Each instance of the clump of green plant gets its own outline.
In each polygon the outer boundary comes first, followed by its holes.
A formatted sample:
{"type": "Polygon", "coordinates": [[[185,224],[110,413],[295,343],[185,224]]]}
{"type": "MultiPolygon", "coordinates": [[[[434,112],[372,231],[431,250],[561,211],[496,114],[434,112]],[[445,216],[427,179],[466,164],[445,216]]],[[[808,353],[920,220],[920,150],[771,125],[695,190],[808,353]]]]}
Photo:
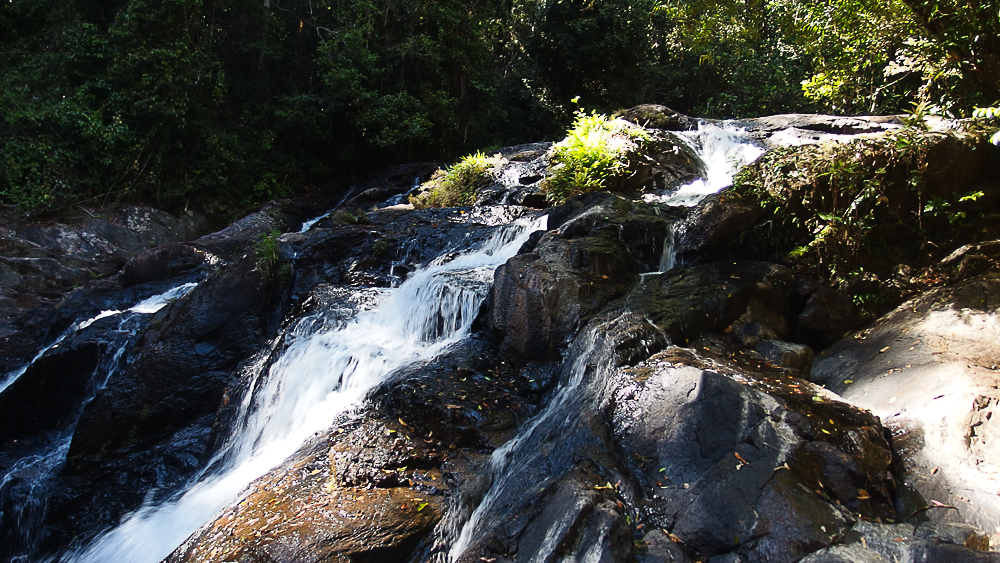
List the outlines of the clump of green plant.
{"type": "Polygon", "coordinates": [[[421,194],[409,197],[409,202],[417,208],[466,206],[474,203],[476,191],[486,183],[489,171],[507,161],[499,154],[487,157],[481,151],[463,158],[457,163],[444,170],[438,169],[427,182],[423,184],[421,194]]]}
{"type": "Polygon", "coordinates": [[[588,114],[578,109],[574,122],[565,139],[553,146],[550,160],[553,165],[550,174],[541,185],[550,201],[560,203],[575,195],[601,190],[617,190],[633,187],[628,181],[635,176],[646,157],[642,154],[642,150],[652,139],[647,131],[620,119],[612,119],[594,112],[588,114]]]}
{"type": "Polygon", "coordinates": [[[388,240],[383,238],[377,240],[373,243],[372,250],[372,254],[376,257],[381,257],[385,255],[391,248],[391,242],[388,240]]]}
{"type": "Polygon", "coordinates": [[[278,239],[281,233],[276,229],[268,233],[261,233],[259,236],[255,246],[255,250],[257,257],[256,268],[266,280],[273,278],[280,258],[280,249],[278,239]]]}
{"type": "Polygon", "coordinates": [[[939,135],[911,127],[876,138],[863,138],[850,142],[771,150],[736,176],[733,194],[762,207],[764,219],[745,232],[737,244],[769,258],[783,261],[801,272],[849,291],[865,312],[879,315],[916,287],[893,273],[901,263],[920,269],[934,265],[950,249],[987,226],[989,206],[995,205],[990,193],[972,181],[958,182],[951,179],[957,166],[954,154],[983,150],[983,134],[939,135]],[[882,302],[867,294],[886,294],[882,302]]]}
{"type": "Polygon", "coordinates": [[[370,220],[364,210],[358,208],[353,210],[339,209],[332,214],[330,221],[335,226],[342,226],[360,224],[369,224],[370,220]]]}

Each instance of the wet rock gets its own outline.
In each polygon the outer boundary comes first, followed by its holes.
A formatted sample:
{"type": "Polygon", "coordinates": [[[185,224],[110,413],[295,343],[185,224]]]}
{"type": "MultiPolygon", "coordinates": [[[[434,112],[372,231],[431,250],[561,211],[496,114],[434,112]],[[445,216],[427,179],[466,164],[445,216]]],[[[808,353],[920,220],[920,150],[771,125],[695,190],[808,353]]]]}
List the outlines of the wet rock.
{"type": "Polygon", "coordinates": [[[847,535],[845,544],[823,549],[801,560],[805,563],[877,562],[886,561],[940,563],[985,563],[1000,561],[1000,553],[990,552],[987,536],[974,527],[951,524],[920,524],[915,527],[909,524],[888,525],[862,521],[857,523],[847,535]]]}
{"type": "Polygon", "coordinates": [[[641,284],[624,299],[634,310],[643,312],[677,344],[686,344],[706,333],[722,331],[737,321],[741,324],[754,321],[768,325],[780,337],[788,334],[789,296],[793,277],[786,267],[760,262],[738,261],[726,261],[646,276],[641,284]]]}
{"type": "Polygon", "coordinates": [[[121,284],[126,288],[138,284],[163,280],[183,275],[206,263],[206,258],[204,254],[187,245],[179,243],[168,243],[138,255],[129,260],[123,267],[121,275],[121,284]]]}
{"type": "Polygon", "coordinates": [[[704,262],[711,257],[713,252],[728,242],[739,233],[755,224],[760,217],[762,212],[759,206],[738,196],[734,191],[725,191],[705,197],[694,210],[692,214],[677,227],[676,245],[675,250],[681,263],[686,264],[696,264],[704,262]]]}
{"type": "Polygon", "coordinates": [[[116,325],[117,321],[113,319],[106,319],[85,333],[77,333],[60,343],[36,361],[12,384],[0,394],[0,441],[34,438],[45,432],[57,432],[75,417],[87,388],[94,385],[95,372],[108,349],[103,332],[116,325]]]}
{"type": "Polygon", "coordinates": [[[528,248],[531,253],[518,255],[496,270],[491,294],[489,318],[490,327],[501,335],[504,352],[522,361],[555,359],[569,337],[609,302],[625,293],[639,278],[640,272],[657,270],[668,230],[675,213],[654,205],[633,202],[615,194],[595,193],[572,199],[566,204],[549,210],[549,232],[528,248]]]}
{"type": "Polygon", "coordinates": [[[517,544],[517,557],[535,561],[554,560],[573,562],[625,563],[633,560],[634,550],[631,531],[614,496],[573,479],[562,482],[551,494],[541,500],[544,507],[527,525],[517,544]]]}
{"type": "Polygon", "coordinates": [[[636,559],[637,563],[691,563],[691,559],[687,555],[667,533],[661,530],[653,530],[642,537],[636,559]]]}
{"type": "Polygon", "coordinates": [[[758,344],[755,349],[759,353],[769,362],[793,370],[800,377],[808,379],[814,356],[812,349],[808,346],[776,340],[767,340],[758,344]]]}
{"type": "Polygon", "coordinates": [[[855,517],[841,506],[847,504],[866,515],[893,514],[890,495],[891,479],[887,473],[892,456],[887,444],[877,431],[869,436],[867,428],[879,429],[878,419],[843,404],[802,396],[799,382],[786,387],[768,378],[757,380],[750,375],[750,386],[722,373],[729,369],[720,364],[713,372],[712,362],[683,350],[669,349],[628,370],[636,382],[624,385],[616,394],[612,426],[621,446],[634,454],[632,467],[643,495],[647,524],[672,531],[687,547],[704,555],[717,556],[736,550],[741,561],[794,561],[816,549],[836,543],[853,524],[855,517]],[[852,484],[879,483],[868,506],[857,504],[857,489],[829,490],[822,484],[837,471],[846,471],[852,484]],[[815,448],[838,453],[833,458],[805,454],[815,448]],[[866,467],[857,459],[879,460],[866,467]]]}
{"type": "Polygon", "coordinates": [[[795,340],[809,345],[817,349],[823,349],[833,344],[858,325],[859,319],[857,308],[848,294],[799,276],[797,276],[795,282],[795,306],[800,312],[795,319],[793,333],[795,340]]]}
{"type": "Polygon", "coordinates": [[[106,452],[163,437],[203,414],[214,412],[228,383],[229,372],[268,335],[275,331],[280,320],[282,291],[281,280],[265,281],[254,260],[247,258],[236,267],[223,270],[197,287],[173,306],[158,313],[150,330],[146,332],[131,353],[134,361],[115,377],[87,408],[77,429],[69,456],[72,470],[86,473],[96,470],[106,452]]]}
{"type": "Polygon", "coordinates": [[[673,190],[683,185],[706,176],[707,172],[706,166],[699,156],[691,147],[689,142],[675,133],[667,131],[654,131],[647,152],[647,158],[650,162],[648,175],[650,182],[644,182],[644,189],[654,189],[663,192],[673,190]]]}
{"type": "Polygon", "coordinates": [[[643,127],[673,131],[682,131],[697,130],[699,120],[682,114],[664,106],[656,104],[644,104],[628,109],[621,115],[622,119],[643,127]]]}
{"type": "MultiPolygon", "coordinates": [[[[27,346],[40,344],[45,338],[30,334],[31,317],[37,317],[38,312],[30,310],[57,305],[69,294],[79,288],[110,280],[133,255],[160,244],[192,238],[204,232],[205,221],[191,213],[178,218],[151,208],[127,205],[101,212],[80,208],[71,212],[59,222],[25,222],[12,217],[0,239],[0,336],[7,339],[13,334],[27,346]]],[[[16,344],[0,354],[10,354],[14,362],[24,362],[30,354],[18,355],[11,349],[21,345],[16,344]]]]}
{"type": "Polygon", "coordinates": [[[60,500],[53,503],[47,523],[52,549],[75,535],[88,535],[108,526],[139,505],[152,489],[167,493],[188,478],[205,460],[211,444],[212,421],[219,406],[228,402],[229,388],[235,388],[233,373],[238,364],[275,332],[284,310],[286,279],[264,279],[252,259],[245,259],[230,268],[224,268],[176,302],[153,315],[143,336],[125,352],[129,358],[84,410],[75,431],[61,478],[60,500]]]}
{"type": "MultiPolygon", "coordinates": [[[[173,552],[165,561],[171,563],[212,559],[266,563],[300,561],[403,562],[437,522],[444,507],[442,497],[423,493],[417,486],[436,489],[446,488],[439,471],[410,471],[406,480],[409,485],[370,489],[340,485],[331,475],[329,445],[325,440],[319,440],[254,484],[240,502],[222,511],[220,517],[204,527],[173,552]]],[[[333,444],[349,440],[351,435],[330,437],[333,444]]]]}
{"type": "Polygon", "coordinates": [[[625,292],[638,276],[636,264],[628,255],[627,248],[617,240],[600,237],[583,237],[567,240],[550,235],[542,238],[534,253],[517,256],[497,269],[491,294],[489,320],[491,328],[503,335],[502,346],[505,353],[522,361],[556,359],[559,350],[580,325],[599,311],[607,301],[625,292]]]}
{"type": "Polygon", "coordinates": [[[752,321],[742,323],[736,326],[734,333],[743,345],[749,348],[754,348],[760,343],[765,341],[778,339],[777,333],[767,325],[756,321],[752,321]]]}
{"type": "Polygon", "coordinates": [[[253,253],[255,245],[261,236],[277,231],[281,233],[289,230],[296,221],[294,217],[285,213],[281,207],[274,205],[269,205],[262,210],[243,217],[226,228],[191,241],[190,245],[197,249],[204,250],[225,260],[232,260],[245,253],[253,253]]]}
{"type": "Polygon", "coordinates": [[[545,208],[552,205],[541,190],[541,181],[547,176],[549,167],[548,153],[551,143],[536,143],[501,149],[498,153],[505,157],[491,173],[491,182],[477,190],[475,206],[492,205],[521,205],[537,208],[545,208]]]}
{"type": "Polygon", "coordinates": [[[352,188],[353,196],[343,203],[344,207],[368,207],[388,202],[396,196],[403,196],[416,189],[422,181],[426,181],[436,169],[440,167],[440,163],[432,162],[421,162],[408,164],[396,167],[372,179],[352,188]]]}

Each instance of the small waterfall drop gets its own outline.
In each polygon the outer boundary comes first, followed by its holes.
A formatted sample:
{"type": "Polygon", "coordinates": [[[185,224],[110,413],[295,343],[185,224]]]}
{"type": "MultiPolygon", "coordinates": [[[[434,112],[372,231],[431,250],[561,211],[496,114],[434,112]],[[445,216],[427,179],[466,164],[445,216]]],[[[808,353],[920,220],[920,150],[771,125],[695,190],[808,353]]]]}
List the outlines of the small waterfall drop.
{"type": "Polygon", "coordinates": [[[552,399],[518,435],[493,452],[482,471],[484,481],[478,489],[481,498],[459,498],[442,523],[441,529],[450,546],[443,562],[456,563],[472,547],[501,523],[497,518],[522,502],[526,495],[540,494],[550,482],[572,467],[578,461],[575,455],[567,456],[561,448],[587,434],[587,416],[581,416],[582,412],[592,408],[604,393],[592,386],[601,386],[613,366],[613,350],[604,339],[603,332],[607,325],[583,333],[572,344],[559,375],[560,383],[552,399]]]}
{"type": "Polygon", "coordinates": [[[666,272],[672,269],[676,266],[676,225],[672,223],[665,237],[662,251],[658,267],[658,272],[666,272]]]}
{"type": "Polygon", "coordinates": [[[764,153],[765,149],[753,143],[742,129],[732,123],[725,123],[720,126],[704,122],[700,122],[698,131],[682,133],[706,166],[706,177],[682,186],[672,193],[663,196],[653,195],[646,196],[647,201],[655,201],[669,205],[691,207],[697,205],[702,199],[731,185],[735,174],[744,166],[754,161],[764,153]]]}
{"type": "Polygon", "coordinates": [[[329,427],[337,416],[360,406],[369,392],[403,366],[430,360],[467,335],[492,280],[494,270],[518,251],[533,231],[544,228],[544,217],[499,228],[480,249],[454,256],[448,253],[415,273],[396,289],[384,290],[382,303],[346,322],[331,326],[312,317],[303,318],[290,332],[280,356],[266,369],[267,359],[264,353],[248,372],[249,386],[242,403],[238,422],[226,444],[187,488],[163,504],[146,504],[116,527],[67,559],[78,562],[156,563],[165,557],[222,508],[237,498],[246,486],[294,453],[305,441],[329,427]]]}

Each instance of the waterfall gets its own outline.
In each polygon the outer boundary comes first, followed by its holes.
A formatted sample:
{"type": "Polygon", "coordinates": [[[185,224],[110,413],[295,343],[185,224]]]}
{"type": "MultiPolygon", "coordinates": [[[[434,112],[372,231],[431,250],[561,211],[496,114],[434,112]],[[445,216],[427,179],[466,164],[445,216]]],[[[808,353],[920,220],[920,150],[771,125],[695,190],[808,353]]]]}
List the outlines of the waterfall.
{"type": "Polygon", "coordinates": [[[685,132],[680,135],[690,142],[691,147],[702,160],[706,168],[706,177],[682,186],[672,193],[664,196],[646,195],[647,201],[656,201],[670,205],[692,207],[698,204],[702,199],[731,185],[735,174],[745,165],[751,163],[762,155],[765,149],[753,143],[743,129],[731,123],[723,123],[721,126],[700,121],[697,132],[685,132]]]}
{"type": "Polygon", "coordinates": [[[360,407],[369,392],[403,366],[429,361],[466,336],[491,283],[494,270],[518,251],[533,231],[544,228],[544,217],[499,228],[481,248],[455,256],[448,252],[411,276],[397,288],[382,291],[381,303],[345,322],[331,324],[318,317],[303,318],[290,330],[276,360],[268,363],[265,353],[248,369],[249,387],[241,404],[238,422],[226,444],[185,489],[164,503],[145,505],[89,545],[68,557],[70,561],[135,563],[160,561],[221,509],[239,497],[247,485],[292,455],[304,442],[330,426],[336,417],[360,407]]]}
{"type": "Polygon", "coordinates": [[[74,323],[23,367],[9,374],[0,388],[0,393],[26,372],[35,362],[70,336],[89,327],[99,320],[124,314],[115,330],[109,332],[108,351],[93,371],[86,393],[66,427],[31,454],[17,461],[0,479],[0,499],[14,498],[18,499],[12,520],[15,524],[6,540],[12,554],[11,561],[26,561],[25,556],[15,554],[30,551],[35,542],[39,526],[46,513],[50,480],[64,465],[75,428],[84,408],[108,382],[120,365],[122,357],[134,340],[144,322],[143,318],[158,311],[194,288],[197,283],[187,283],[144,300],[124,311],[106,310],[93,317],[74,323]]]}
{"type": "Polygon", "coordinates": [[[671,224],[664,240],[663,247],[658,267],[658,272],[666,272],[672,269],[676,266],[676,224],[671,224]]]}

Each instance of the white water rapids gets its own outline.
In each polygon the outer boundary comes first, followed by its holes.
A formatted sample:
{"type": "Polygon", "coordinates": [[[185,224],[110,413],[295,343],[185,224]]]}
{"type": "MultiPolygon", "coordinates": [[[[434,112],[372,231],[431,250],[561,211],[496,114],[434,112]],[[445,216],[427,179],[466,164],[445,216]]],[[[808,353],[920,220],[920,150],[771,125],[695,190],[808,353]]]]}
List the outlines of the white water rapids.
{"type": "Polygon", "coordinates": [[[702,122],[696,132],[684,132],[680,136],[689,141],[690,145],[701,158],[706,168],[706,177],[682,186],[672,193],[663,196],[655,195],[647,195],[646,200],[677,206],[693,207],[707,196],[718,192],[732,184],[735,174],[744,166],[754,161],[764,153],[765,149],[751,142],[743,129],[732,123],[725,123],[718,125],[702,122]]]}
{"type": "MultiPolygon", "coordinates": [[[[717,193],[732,185],[735,175],[740,169],[756,160],[764,153],[765,149],[750,141],[749,137],[743,129],[732,123],[724,123],[720,126],[704,122],[700,122],[698,131],[681,133],[680,137],[688,141],[691,147],[702,160],[706,171],[705,178],[701,178],[680,187],[676,190],[664,195],[648,194],[643,198],[648,202],[657,202],[673,206],[694,207],[709,195],[717,193]]],[[[680,225],[674,224],[671,228],[664,241],[658,272],[665,272],[677,266],[675,246],[680,225]]]]}
{"type": "MultiPolygon", "coordinates": [[[[126,518],[122,523],[67,559],[82,563],[154,563],[164,558],[217,512],[236,499],[248,484],[288,458],[307,440],[330,426],[336,417],[359,406],[369,392],[400,367],[430,360],[466,336],[492,281],[494,270],[517,252],[532,232],[544,227],[545,218],[501,227],[480,249],[463,253],[449,261],[439,260],[412,275],[396,289],[386,291],[381,304],[336,327],[315,332],[305,327],[326,326],[314,318],[304,318],[290,334],[282,356],[267,369],[248,374],[252,379],[242,404],[237,426],[225,447],[205,467],[222,467],[220,471],[198,475],[186,490],[162,504],[147,504],[126,518]]],[[[266,357],[261,357],[258,366],[266,364],[266,357]]]]}

